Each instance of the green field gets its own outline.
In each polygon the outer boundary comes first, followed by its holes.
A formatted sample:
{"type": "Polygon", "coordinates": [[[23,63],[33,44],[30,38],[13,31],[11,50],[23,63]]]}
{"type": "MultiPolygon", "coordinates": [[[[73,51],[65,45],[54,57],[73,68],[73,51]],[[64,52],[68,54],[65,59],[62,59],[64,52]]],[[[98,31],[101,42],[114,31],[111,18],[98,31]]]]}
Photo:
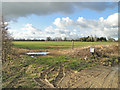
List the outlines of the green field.
{"type": "MultiPolygon", "coordinates": [[[[20,47],[18,48],[14,48],[9,57],[8,56],[9,60],[5,62],[7,63],[3,63],[2,80],[3,80],[2,87],[5,88],[9,88],[7,87],[14,88],[36,88],[41,87],[34,81],[36,77],[37,81],[38,79],[38,78],[45,81],[45,77],[51,84],[57,85],[58,84],[60,80],[64,80],[65,74],[67,75],[72,72],[73,74],[73,71],[81,72],[83,70],[91,70],[95,68],[98,68],[98,66],[110,66],[117,65],[120,58],[120,56],[118,56],[118,51],[116,50],[116,46],[104,47],[103,49],[99,48],[95,48],[99,50],[96,50],[97,54],[95,53],[94,55],[87,53],[86,54],[87,50],[83,50],[85,51],[85,55],[84,52],[70,52],[70,54],[62,54],[63,49],[67,49],[68,48],[68,51],[72,51],[73,50],[69,50],[72,46],[72,42],[64,41],[13,41],[13,46],[16,47],[20,47]],[[32,49],[27,51],[35,51],[37,51],[33,49],[43,49],[39,51],[41,51],[44,49],[50,49],[52,50],[47,50],[52,53],[52,54],[44,56],[35,56],[35,58],[32,57],[25,54],[23,54],[26,50],[21,49],[23,48],[32,49]],[[61,49],[61,52],[59,53],[56,51],[60,51],[61,49]],[[59,48],[60,50],[55,50],[59,48]],[[85,59],[86,57],[87,55],[87,59],[85,59]],[[58,53],[59,55],[56,54],[58,53]],[[68,74],[67,73],[68,72],[69,72],[68,74]]],[[[74,42],[76,48],[77,47],[81,47],[97,45],[116,45],[119,43],[115,42],[74,42]]],[[[41,83],[40,81],[40,83],[44,85],[44,83],[41,83]]],[[[96,71],[95,73],[92,74],[96,74],[96,71]]]]}
{"type": "MultiPolygon", "coordinates": [[[[13,41],[13,46],[21,48],[34,49],[65,49],[73,47],[72,46],[72,42],[68,41],[13,41]]],[[[81,42],[78,41],[74,42],[74,47],[82,47],[86,46],[101,45],[114,45],[119,43],[117,42],[81,42]]]]}

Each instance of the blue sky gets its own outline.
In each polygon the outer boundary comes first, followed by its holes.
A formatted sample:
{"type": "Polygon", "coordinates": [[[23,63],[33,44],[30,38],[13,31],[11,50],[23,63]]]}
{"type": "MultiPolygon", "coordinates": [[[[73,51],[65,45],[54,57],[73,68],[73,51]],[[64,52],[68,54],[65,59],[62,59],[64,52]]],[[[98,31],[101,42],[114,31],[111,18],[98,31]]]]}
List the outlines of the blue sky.
{"type": "Polygon", "coordinates": [[[2,12],[6,14],[5,18],[8,20],[10,29],[10,32],[13,37],[18,39],[20,38],[24,38],[28,39],[33,38],[41,39],[50,36],[54,38],[56,37],[60,37],[64,38],[65,37],[72,38],[76,38],[89,35],[97,35],[98,37],[101,36],[117,38],[118,37],[116,33],[117,33],[117,28],[113,28],[116,24],[113,23],[117,23],[116,18],[118,12],[118,8],[116,4],[117,3],[106,2],[108,3],[85,3],[71,4],[63,3],[61,4],[57,3],[53,3],[47,4],[49,3],[44,3],[46,6],[41,6],[40,7],[41,3],[36,5],[34,3],[29,5],[29,2],[27,7],[26,3],[24,6],[24,3],[22,4],[24,8],[19,4],[21,3],[8,3],[3,4],[3,9],[5,10],[2,12]],[[103,17],[103,20],[102,21],[98,20],[102,17],[103,17]],[[112,23],[108,23],[112,21],[113,20],[114,22],[112,23]],[[9,8],[4,6],[7,6],[8,4],[9,8]],[[112,28],[108,28],[109,25],[112,28]],[[9,12],[6,11],[10,10],[9,11],[9,12]],[[82,18],[78,18],[80,17],[82,17],[82,18]],[[97,24],[97,25],[94,24],[98,23],[97,24]],[[110,34],[107,33],[111,32],[110,33],[110,34]],[[19,7],[14,7],[17,6],[19,7]],[[84,23],[84,28],[83,26],[84,23]],[[112,30],[107,30],[110,29],[112,30]],[[56,23],[55,21],[56,19],[56,23]]]}

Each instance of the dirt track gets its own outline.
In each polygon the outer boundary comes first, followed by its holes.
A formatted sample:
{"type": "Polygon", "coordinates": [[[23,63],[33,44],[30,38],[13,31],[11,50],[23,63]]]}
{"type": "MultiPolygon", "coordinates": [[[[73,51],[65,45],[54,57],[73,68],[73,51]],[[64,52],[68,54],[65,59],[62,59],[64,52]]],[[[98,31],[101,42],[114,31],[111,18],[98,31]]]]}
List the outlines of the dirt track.
{"type": "MultiPolygon", "coordinates": [[[[61,80],[58,81],[60,82],[56,81],[57,84],[54,86],[52,82],[51,85],[53,85],[53,88],[118,88],[118,66],[112,67],[99,66],[93,69],[85,70],[84,70],[80,72],[70,71],[64,71],[66,72],[65,76],[63,76],[61,80]]],[[[43,88],[50,88],[52,87],[48,84],[44,82],[42,82],[37,80],[41,80],[40,78],[36,78],[36,83],[37,81],[40,85],[39,86],[43,88]],[[44,83],[44,86],[43,84],[44,83]]]]}
{"type": "MultiPolygon", "coordinates": [[[[102,66],[102,65],[94,67],[91,69],[83,70],[79,72],[75,71],[73,71],[70,69],[65,68],[64,65],[66,63],[58,63],[60,64],[56,64],[50,67],[42,73],[39,76],[39,77],[32,78],[32,81],[36,83],[36,87],[34,88],[38,87],[36,88],[118,88],[118,66],[111,67],[109,66],[102,66]],[[57,66],[59,67],[55,69],[55,66],[57,66]]],[[[103,46],[103,49],[107,49],[110,51],[105,53],[109,55],[110,55],[111,51],[113,54],[119,53],[114,48],[110,50],[109,47],[105,47],[105,48],[103,46]],[[112,50],[116,51],[113,53],[112,50]]],[[[10,87],[17,85],[16,84],[16,82],[18,82],[18,85],[20,85],[18,81],[19,81],[15,76],[15,78],[12,82],[11,81],[9,85],[6,85],[10,87]],[[16,79],[17,81],[15,81],[16,79]]],[[[74,54],[72,55],[74,56],[81,57],[80,54],[81,54],[81,50],[80,49],[76,49],[75,51],[77,50],[77,54],[73,52],[70,52],[70,55],[74,54]]],[[[22,75],[21,74],[17,76],[19,78],[18,76],[22,75]]],[[[86,48],[85,50],[87,51],[86,48]]],[[[85,54],[87,54],[86,52],[85,54]]],[[[101,57],[102,59],[102,56],[101,57]]]]}
{"type": "Polygon", "coordinates": [[[118,68],[117,66],[113,67],[106,67],[102,66],[104,67],[98,67],[94,69],[84,70],[80,72],[72,73],[68,73],[63,80],[59,85],[59,87],[64,88],[118,88],[118,68]]]}
{"type": "MultiPolygon", "coordinates": [[[[60,69],[58,74],[53,83],[52,81],[51,84],[53,84],[54,88],[118,88],[118,66],[111,67],[109,66],[105,66],[99,65],[101,66],[97,66],[91,69],[83,70],[79,72],[70,70],[69,71],[64,68],[64,66],[60,67],[60,69]]],[[[111,46],[111,50],[110,48],[109,50],[110,46],[106,46],[101,48],[97,47],[96,48],[98,49],[97,53],[98,51],[101,55],[101,60],[103,57],[102,55],[104,55],[118,54],[118,53],[117,49],[118,50],[116,46],[111,46]],[[105,54],[104,53],[105,51],[105,54]]],[[[73,56],[80,57],[88,55],[88,53],[84,53],[86,55],[83,55],[83,52],[79,49],[74,49],[76,50],[72,50],[74,51],[72,52],[66,52],[69,53],[71,57],[73,53],[73,56]],[[75,54],[74,52],[75,51],[75,54]],[[81,55],[83,56],[80,56],[81,55]]],[[[87,50],[85,47],[84,52],[86,52],[88,52],[89,48],[87,50]]],[[[43,73],[43,77],[46,73],[46,71],[44,75],[43,73]]],[[[108,59],[110,57],[109,55],[108,59]]],[[[49,71],[49,70],[50,69],[46,70],[49,71]]]]}

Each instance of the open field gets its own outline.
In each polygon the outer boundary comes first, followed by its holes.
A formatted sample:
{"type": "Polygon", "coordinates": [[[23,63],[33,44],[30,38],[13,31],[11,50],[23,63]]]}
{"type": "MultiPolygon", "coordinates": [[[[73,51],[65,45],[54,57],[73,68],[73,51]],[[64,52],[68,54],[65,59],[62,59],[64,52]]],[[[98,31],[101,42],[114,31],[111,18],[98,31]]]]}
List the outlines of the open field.
{"type": "Polygon", "coordinates": [[[36,41],[14,41],[13,44],[13,51],[9,57],[9,61],[3,64],[3,84],[3,88],[117,88],[118,86],[118,68],[116,65],[118,64],[118,60],[120,60],[120,56],[118,54],[118,43],[116,42],[74,42],[75,45],[73,50],[71,49],[72,43],[73,42],[65,42],[61,41],[57,42],[48,41],[44,42],[36,41]],[[50,53],[49,55],[32,57],[25,54],[27,52],[40,52],[48,50],[50,53]],[[95,50],[94,57],[89,51],[89,46],[92,46],[95,45],[95,50]]]}
{"type": "MultiPolygon", "coordinates": [[[[13,41],[13,45],[16,47],[22,48],[33,49],[65,49],[73,47],[72,46],[72,42],[68,41],[13,41]]],[[[97,45],[115,45],[119,43],[117,42],[81,42],[77,41],[75,42],[74,43],[74,47],[83,47],[97,45]]]]}

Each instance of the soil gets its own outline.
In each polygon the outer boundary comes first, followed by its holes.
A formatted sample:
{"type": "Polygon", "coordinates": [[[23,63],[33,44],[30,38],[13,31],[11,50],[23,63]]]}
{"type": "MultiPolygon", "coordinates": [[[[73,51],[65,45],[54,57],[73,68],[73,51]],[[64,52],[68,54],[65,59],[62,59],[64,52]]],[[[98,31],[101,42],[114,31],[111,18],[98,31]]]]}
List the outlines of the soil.
{"type": "MultiPolygon", "coordinates": [[[[34,87],[41,88],[118,88],[118,67],[117,65],[113,67],[107,66],[97,66],[91,69],[83,70],[79,72],[71,70],[66,69],[64,66],[64,64],[60,63],[62,64],[56,64],[50,67],[42,73],[41,73],[40,77],[38,77],[32,78],[31,82],[35,82],[38,86],[36,86],[34,87]],[[53,76],[55,77],[49,75],[51,72],[57,75],[53,76]],[[59,66],[58,67],[55,72],[55,66],[59,66]]],[[[91,55],[89,51],[90,47],[86,47],[82,48],[76,48],[72,50],[71,49],[63,50],[45,50],[44,51],[51,52],[51,54],[47,56],[67,55],[73,57],[79,57],[83,58],[87,57],[85,56],[90,57],[90,55],[91,55]]],[[[115,55],[118,54],[118,46],[114,45],[114,46],[105,45],[107,46],[95,46],[95,54],[98,57],[102,58],[104,54],[107,56],[109,56],[115,54],[115,55]]],[[[6,87],[13,87],[17,84],[15,83],[19,84],[19,79],[23,76],[21,72],[24,72],[25,69],[27,72],[28,67],[24,67],[26,68],[22,68],[18,73],[18,77],[17,75],[13,81],[12,79],[6,87]]],[[[34,51],[39,52],[44,50],[34,50],[23,49],[19,49],[19,54],[25,54],[27,52],[34,51]]]]}
{"type": "Polygon", "coordinates": [[[59,85],[60,88],[118,88],[118,66],[113,67],[109,67],[102,66],[98,67],[97,67],[93,69],[85,70],[84,70],[80,72],[67,72],[67,73],[63,80],[62,81],[59,85]]]}
{"type": "MultiPolygon", "coordinates": [[[[47,80],[48,79],[47,76],[48,78],[48,73],[50,73],[52,68],[54,67],[50,67],[47,71],[43,72],[43,75],[39,78],[36,79],[36,83],[37,81],[37,79],[42,80],[44,80],[45,81],[43,85],[43,87],[46,87],[48,85],[49,89],[52,85],[53,88],[118,88],[118,67],[117,65],[113,67],[109,66],[97,66],[91,69],[83,70],[79,72],[70,70],[64,68],[64,65],[61,64],[60,66],[59,64],[59,68],[57,76],[50,82],[46,85],[45,83],[46,81],[45,80],[45,76],[47,80]]],[[[114,45],[116,46],[107,46],[109,45],[102,47],[98,46],[94,47],[96,51],[97,52],[98,52],[100,56],[98,56],[102,58],[104,54],[107,55],[118,54],[118,46],[114,45]]],[[[89,49],[91,47],[87,47],[85,48],[79,49],[77,48],[71,51],[71,52],[68,50],[65,51],[64,54],[67,55],[80,57],[87,56],[89,57],[90,56],[89,49]]],[[[62,55],[63,53],[62,51],[58,51],[61,52],[62,55]]],[[[38,83],[43,83],[39,81],[38,83]]]]}
{"type": "Polygon", "coordinates": [[[58,74],[53,82],[49,82],[49,83],[45,81],[45,79],[38,77],[40,78],[35,78],[35,82],[41,85],[38,85],[43,88],[43,87],[46,88],[118,88],[118,66],[112,67],[98,66],[92,69],[84,70],[83,70],[80,72],[67,70],[63,69],[64,68],[60,66],[60,69],[58,74]]]}

